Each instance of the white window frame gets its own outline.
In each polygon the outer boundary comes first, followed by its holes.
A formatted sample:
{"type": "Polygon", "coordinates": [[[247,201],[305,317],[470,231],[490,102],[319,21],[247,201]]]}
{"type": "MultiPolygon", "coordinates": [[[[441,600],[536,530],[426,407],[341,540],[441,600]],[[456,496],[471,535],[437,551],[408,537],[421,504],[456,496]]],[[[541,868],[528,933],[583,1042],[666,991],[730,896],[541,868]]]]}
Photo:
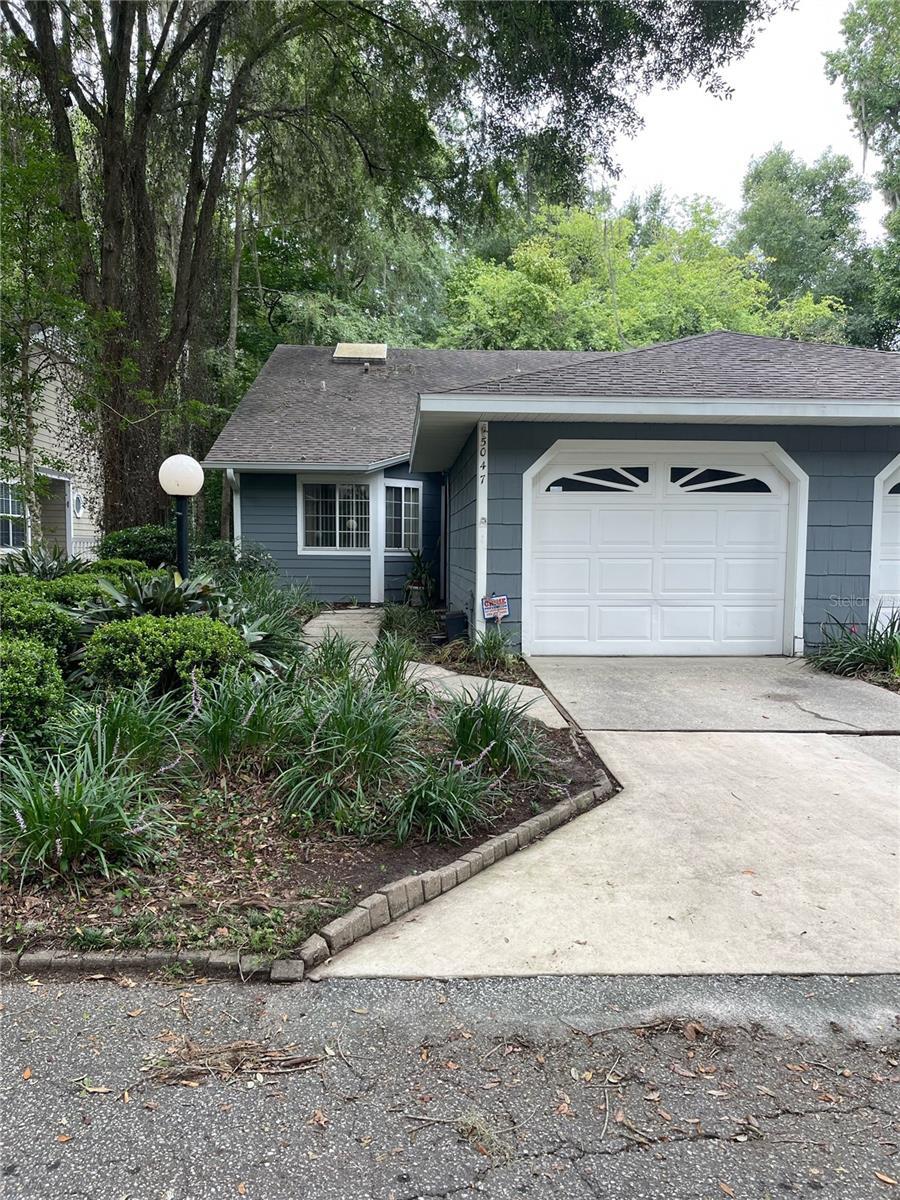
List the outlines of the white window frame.
{"type": "Polygon", "coordinates": [[[372,552],[374,538],[373,531],[373,520],[378,507],[375,500],[375,493],[377,486],[377,476],[369,475],[305,474],[297,473],[297,555],[303,557],[335,556],[368,557],[372,552]],[[367,488],[369,504],[369,547],[311,547],[305,545],[305,521],[304,488],[305,484],[357,485],[367,488]]]}
{"type": "MultiPolygon", "coordinates": [[[[12,531],[12,522],[14,518],[21,518],[22,540],[22,545],[0,545],[0,554],[13,554],[26,547],[30,544],[30,525],[27,508],[23,500],[16,501],[21,505],[22,510],[21,514],[16,514],[4,512],[0,513],[0,527],[5,527],[6,523],[10,522],[10,535],[12,531]]],[[[10,500],[14,501],[13,491],[18,485],[17,480],[1,479],[0,484],[10,489],[10,500]]]]}
{"type": "MultiPolygon", "coordinates": [[[[403,489],[415,489],[418,493],[419,519],[419,531],[418,544],[414,550],[421,551],[424,543],[423,532],[423,486],[422,481],[413,480],[396,477],[384,476],[384,524],[385,556],[395,558],[408,557],[410,550],[404,547],[399,548],[387,548],[387,517],[387,501],[386,492],[387,488],[392,487],[403,489]]],[[[402,514],[403,527],[401,538],[405,535],[405,510],[402,514]]]]}

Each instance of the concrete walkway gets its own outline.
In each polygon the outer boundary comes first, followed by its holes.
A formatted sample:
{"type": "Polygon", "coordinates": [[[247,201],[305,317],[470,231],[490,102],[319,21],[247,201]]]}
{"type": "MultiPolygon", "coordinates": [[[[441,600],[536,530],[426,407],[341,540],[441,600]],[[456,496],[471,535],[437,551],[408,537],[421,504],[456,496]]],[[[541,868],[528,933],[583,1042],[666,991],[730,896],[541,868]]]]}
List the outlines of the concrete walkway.
{"type": "Polygon", "coordinates": [[[382,618],[382,609],[361,607],[329,610],[324,611],[312,619],[304,626],[303,639],[310,644],[315,645],[330,635],[340,635],[348,640],[370,649],[378,639],[382,618]]]}
{"type": "Polygon", "coordinates": [[[538,660],[532,664],[567,709],[585,720],[587,736],[625,790],[599,808],[361,942],[323,968],[322,975],[447,976],[638,973],[656,974],[889,972],[900,967],[900,737],[847,735],[843,729],[900,727],[900,698],[865,684],[812,675],[803,664],[776,660],[615,660],[538,660]],[[808,720],[839,732],[767,732],[783,723],[808,720]],[[631,729],[613,728],[628,719],[631,729]]]}

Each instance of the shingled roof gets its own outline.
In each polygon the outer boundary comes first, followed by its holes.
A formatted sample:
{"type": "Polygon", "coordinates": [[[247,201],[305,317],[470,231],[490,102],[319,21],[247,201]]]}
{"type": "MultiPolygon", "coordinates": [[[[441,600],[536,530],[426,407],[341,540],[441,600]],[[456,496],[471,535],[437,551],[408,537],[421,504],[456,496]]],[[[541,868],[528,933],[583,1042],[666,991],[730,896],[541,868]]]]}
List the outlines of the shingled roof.
{"type": "Polygon", "coordinates": [[[591,352],[389,349],[386,362],[371,364],[367,373],[363,365],[332,360],[333,347],[281,345],[275,349],[205,458],[204,465],[215,468],[335,465],[366,467],[399,459],[409,454],[418,396],[421,392],[454,391],[478,379],[505,377],[549,367],[554,369],[600,356],[591,352]]]}
{"type": "Polygon", "coordinates": [[[558,365],[529,374],[519,373],[467,385],[458,389],[442,388],[439,394],[464,395],[717,399],[748,398],[780,400],[841,401],[895,401],[900,409],[900,355],[847,346],[793,341],[720,331],[632,350],[588,355],[573,363],[558,365]]]}

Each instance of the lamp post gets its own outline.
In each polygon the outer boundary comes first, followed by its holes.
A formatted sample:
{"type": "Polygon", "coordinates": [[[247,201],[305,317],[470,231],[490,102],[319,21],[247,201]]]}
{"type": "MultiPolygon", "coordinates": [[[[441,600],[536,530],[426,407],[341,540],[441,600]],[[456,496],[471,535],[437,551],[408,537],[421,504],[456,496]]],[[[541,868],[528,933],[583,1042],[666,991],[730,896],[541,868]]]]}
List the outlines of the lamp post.
{"type": "Polygon", "coordinates": [[[160,485],[167,494],[176,498],[177,569],[182,579],[188,578],[188,498],[197,494],[203,486],[204,472],[199,463],[189,455],[177,454],[169,457],[161,464],[158,474],[160,485]]]}

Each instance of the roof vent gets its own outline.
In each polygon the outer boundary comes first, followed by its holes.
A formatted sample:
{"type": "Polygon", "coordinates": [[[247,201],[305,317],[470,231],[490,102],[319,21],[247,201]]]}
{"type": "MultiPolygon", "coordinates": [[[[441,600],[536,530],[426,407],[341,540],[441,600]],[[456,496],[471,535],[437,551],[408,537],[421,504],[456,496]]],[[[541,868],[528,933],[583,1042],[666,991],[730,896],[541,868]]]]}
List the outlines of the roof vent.
{"type": "Polygon", "coordinates": [[[352,363],[362,363],[385,362],[387,355],[387,345],[383,343],[349,343],[338,343],[333,354],[334,360],[352,363]]]}

